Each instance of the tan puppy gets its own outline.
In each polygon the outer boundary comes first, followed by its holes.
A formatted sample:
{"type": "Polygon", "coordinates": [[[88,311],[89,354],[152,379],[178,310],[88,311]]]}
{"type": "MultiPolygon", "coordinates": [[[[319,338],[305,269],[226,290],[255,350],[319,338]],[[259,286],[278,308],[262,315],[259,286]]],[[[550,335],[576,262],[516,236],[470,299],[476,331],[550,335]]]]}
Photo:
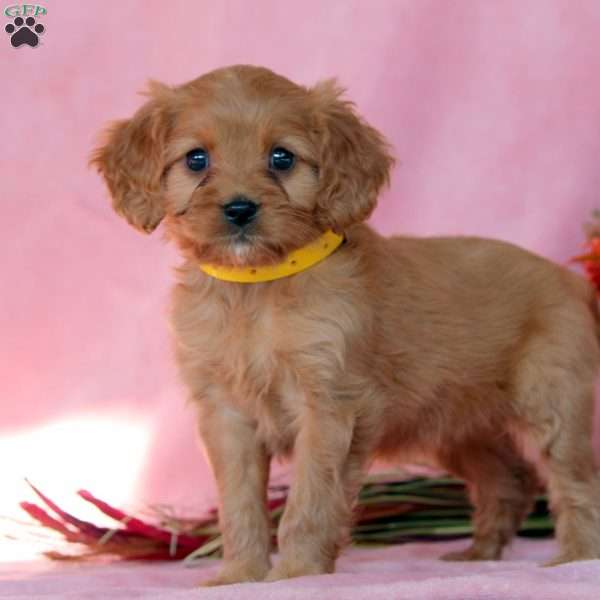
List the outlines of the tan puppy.
{"type": "Polygon", "coordinates": [[[173,319],[180,370],[200,414],[200,429],[220,490],[220,523],[224,539],[224,568],[213,584],[280,578],[331,572],[340,546],[346,540],[354,501],[370,459],[378,455],[406,460],[423,454],[468,482],[476,512],[473,544],[454,559],[497,559],[530,508],[537,488],[535,472],[518,451],[515,439],[527,436],[538,448],[546,465],[561,552],[555,562],[600,558],[600,487],[590,444],[595,379],[600,357],[595,293],[581,277],[507,243],[471,238],[382,238],[365,224],[393,163],[383,137],[359,118],[332,81],[305,89],[261,67],[237,66],[218,70],[176,88],[152,84],[149,101],[129,120],[115,123],[92,159],[108,183],[115,210],[140,230],[150,232],[164,219],[166,231],[184,255],[173,297],[173,319]],[[303,248],[329,230],[345,235],[345,243],[319,263],[297,274],[261,283],[228,282],[206,274],[201,267],[258,269],[283,262],[291,251],[303,248]],[[265,504],[270,458],[294,453],[294,479],[279,531],[280,560],[273,569],[270,563],[270,535],[265,504]]]}

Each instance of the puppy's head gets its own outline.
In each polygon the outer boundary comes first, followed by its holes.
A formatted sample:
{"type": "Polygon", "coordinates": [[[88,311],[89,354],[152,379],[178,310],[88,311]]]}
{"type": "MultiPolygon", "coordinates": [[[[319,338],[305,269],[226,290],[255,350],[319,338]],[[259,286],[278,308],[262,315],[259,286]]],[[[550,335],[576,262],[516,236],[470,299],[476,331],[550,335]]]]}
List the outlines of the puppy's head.
{"type": "Polygon", "coordinates": [[[104,177],[112,196],[114,209],[139,229],[151,233],[164,218],[168,236],[174,239],[186,255],[199,261],[224,265],[260,265],[278,261],[289,252],[308,243],[328,228],[342,234],[345,228],[370,216],[381,188],[388,180],[392,160],[383,137],[354,113],[351,103],[341,99],[341,91],[331,80],[310,88],[301,87],[261,67],[236,66],[214,71],[175,89],[157,83],[150,85],[148,102],[129,120],[116,122],[107,130],[105,143],[95,151],[92,161],[104,177]]]}

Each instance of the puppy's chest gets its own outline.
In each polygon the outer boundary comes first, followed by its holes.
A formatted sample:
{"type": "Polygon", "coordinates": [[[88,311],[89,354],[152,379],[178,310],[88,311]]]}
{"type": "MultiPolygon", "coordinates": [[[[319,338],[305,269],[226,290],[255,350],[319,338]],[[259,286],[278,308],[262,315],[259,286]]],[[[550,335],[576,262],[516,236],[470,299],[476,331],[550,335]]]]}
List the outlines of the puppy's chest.
{"type": "Polygon", "coordinates": [[[225,321],[221,332],[213,330],[209,336],[219,343],[214,344],[214,358],[219,365],[218,369],[223,376],[223,380],[238,399],[237,401],[258,399],[275,392],[274,388],[277,383],[277,373],[289,368],[281,348],[280,332],[285,326],[282,318],[266,307],[236,307],[225,321]]]}
{"type": "Polygon", "coordinates": [[[195,396],[202,397],[208,389],[218,389],[223,401],[231,404],[252,418],[260,421],[281,419],[284,411],[283,403],[290,394],[298,350],[294,344],[294,332],[298,327],[298,316],[292,307],[255,298],[250,294],[226,299],[202,296],[195,298],[190,293],[177,297],[173,318],[177,347],[178,360],[184,379],[195,396]]]}
{"type": "Polygon", "coordinates": [[[182,286],[175,292],[174,323],[180,369],[193,397],[199,402],[209,396],[216,397],[255,421],[261,435],[274,452],[284,452],[289,448],[309,398],[318,389],[320,393],[332,394],[349,379],[347,356],[357,349],[352,345],[367,340],[363,308],[350,294],[339,295],[331,292],[324,282],[320,287],[285,283],[275,288],[266,289],[252,286],[222,289],[182,286]]]}

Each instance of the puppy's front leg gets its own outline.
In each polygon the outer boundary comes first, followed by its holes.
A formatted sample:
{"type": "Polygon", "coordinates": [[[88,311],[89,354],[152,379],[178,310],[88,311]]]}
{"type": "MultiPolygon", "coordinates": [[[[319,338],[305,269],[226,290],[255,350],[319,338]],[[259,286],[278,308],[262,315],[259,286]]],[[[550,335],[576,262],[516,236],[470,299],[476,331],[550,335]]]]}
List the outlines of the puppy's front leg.
{"type": "Polygon", "coordinates": [[[278,537],[280,560],[267,576],[268,581],[306,575],[328,573],[333,571],[338,551],[345,538],[350,522],[352,501],[345,483],[348,459],[353,431],[353,419],[351,415],[337,414],[333,411],[307,406],[294,447],[294,476],[283,517],[280,523],[278,537]]]}
{"type": "Polygon", "coordinates": [[[245,417],[234,410],[221,405],[205,405],[200,410],[200,431],[217,481],[220,499],[219,510],[219,521],[224,547],[224,562],[221,573],[202,585],[219,585],[247,581],[261,581],[270,569],[270,530],[266,505],[266,499],[270,457],[262,444],[258,441],[254,426],[245,417]]]}

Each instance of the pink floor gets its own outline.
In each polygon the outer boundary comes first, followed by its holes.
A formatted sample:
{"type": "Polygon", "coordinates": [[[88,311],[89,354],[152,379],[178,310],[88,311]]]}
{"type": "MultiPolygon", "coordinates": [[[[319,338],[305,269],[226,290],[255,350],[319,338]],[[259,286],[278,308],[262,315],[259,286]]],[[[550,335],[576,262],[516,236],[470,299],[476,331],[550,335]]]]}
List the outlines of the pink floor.
{"type": "Polygon", "coordinates": [[[200,588],[196,586],[217,568],[217,561],[207,559],[196,568],[184,568],[180,563],[146,564],[101,564],[93,565],[59,564],[39,561],[0,565],[0,598],[59,599],[161,599],[198,598],[214,600],[261,599],[301,600],[305,599],[334,600],[354,599],[409,600],[598,600],[600,596],[600,560],[573,563],[549,569],[539,567],[538,563],[551,557],[556,545],[551,541],[518,540],[507,553],[506,560],[500,562],[464,563],[446,563],[436,559],[441,553],[464,545],[465,541],[415,544],[377,549],[351,549],[340,558],[336,575],[301,578],[273,583],[242,584],[215,588],[200,588]]]}

